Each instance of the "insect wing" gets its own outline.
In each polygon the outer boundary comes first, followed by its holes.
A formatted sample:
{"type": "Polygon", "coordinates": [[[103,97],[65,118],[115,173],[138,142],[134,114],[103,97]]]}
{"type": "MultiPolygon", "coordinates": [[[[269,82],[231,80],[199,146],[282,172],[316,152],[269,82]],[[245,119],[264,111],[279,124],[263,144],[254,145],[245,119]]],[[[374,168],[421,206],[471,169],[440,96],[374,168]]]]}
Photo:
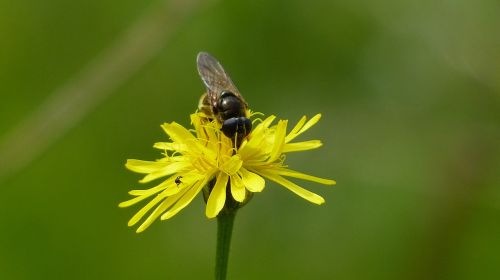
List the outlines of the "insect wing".
{"type": "Polygon", "coordinates": [[[220,96],[223,92],[228,91],[232,92],[246,104],[243,98],[231,80],[229,76],[225,71],[220,63],[213,57],[209,54],[204,52],[200,52],[197,57],[197,66],[199,74],[205,85],[207,92],[211,105],[215,107],[220,96]]]}

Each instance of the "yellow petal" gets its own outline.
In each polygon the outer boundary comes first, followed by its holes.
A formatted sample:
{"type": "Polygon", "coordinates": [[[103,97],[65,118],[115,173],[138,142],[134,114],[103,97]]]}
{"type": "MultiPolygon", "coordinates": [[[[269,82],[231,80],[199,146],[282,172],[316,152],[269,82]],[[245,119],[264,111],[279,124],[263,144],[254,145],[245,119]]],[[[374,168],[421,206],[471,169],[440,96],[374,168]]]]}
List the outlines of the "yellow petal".
{"type": "Polygon", "coordinates": [[[289,133],[287,137],[285,142],[289,142],[291,139],[289,140],[292,136],[297,134],[303,126],[305,124],[307,117],[305,116],[303,116],[297,123],[294,127],[289,133]]]}
{"type": "Polygon", "coordinates": [[[285,141],[287,122],[286,120],[280,120],[278,123],[274,137],[274,141],[272,151],[271,149],[270,157],[267,162],[273,162],[278,159],[281,154],[285,141]]]}
{"type": "Polygon", "coordinates": [[[175,143],[185,145],[185,151],[190,151],[191,153],[204,154],[208,155],[213,156],[214,152],[213,150],[207,149],[204,145],[206,144],[205,141],[200,141],[188,130],[184,127],[177,123],[173,122],[169,124],[167,122],[161,126],[165,131],[175,143]]]}
{"type": "Polygon", "coordinates": [[[291,143],[287,143],[284,145],[282,153],[295,152],[299,151],[303,151],[315,149],[321,147],[322,145],[321,141],[317,140],[312,140],[308,141],[299,142],[291,143]]]}
{"type": "Polygon", "coordinates": [[[245,199],[246,192],[245,187],[239,175],[235,174],[236,175],[230,176],[231,192],[232,195],[235,200],[239,202],[243,202],[245,199]]]}
{"type": "Polygon", "coordinates": [[[234,155],[230,158],[219,167],[221,171],[222,171],[231,176],[232,175],[236,173],[241,167],[243,163],[243,162],[238,154],[237,154],[235,155],[234,155]]]}
{"type": "Polygon", "coordinates": [[[299,135],[306,131],[311,127],[315,125],[320,119],[321,118],[321,114],[317,114],[309,120],[301,129],[298,133],[298,135],[299,135]]]}
{"type": "Polygon", "coordinates": [[[274,120],[275,120],[276,116],[272,115],[271,115],[268,117],[258,125],[255,129],[257,132],[261,130],[261,129],[265,129],[269,127],[274,120]]]}
{"type": "Polygon", "coordinates": [[[172,176],[158,185],[154,187],[148,189],[142,190],[133,190],[129,191],[130,196],[131,195],[138,196],[148,196],[163,190],[175,184],[174,181],[175,180],[174,176],[172,176]]]}
{"type": "Polygon", "coordinates": [[[201,119],[200,114],[196,113],[194,113],[190,115],[191,123],[196,130],[201,126],[201,119]]]}
{"type": "Polygon", "coordinates": [[[163,196],[160,194],[159,194],[146,205],[142,208],[129,220],[128,225],[128,226],[132,226],[136,224],[149,210],[165,198],[165,196],[163,196]]]}
{"type": "Polygon", "coordinates": [[[129,170],[139,173],[151,173],[163,168],[171,163],[167,161],[148,161],[132,159],[128,159],[125,165],[129,170]]]}
{"type": "Polygon", "coordinates": [[[268,117],[265,120],[260,123],[252,130],[250,135],[249,136],[249,141],[250,143],[259,142],[264,136],[266,131],[269,127],[276,117],[277,116],[272,115],[268,117]]]}
{"type": "Polygon", "coordinates": [[[334,180],[326,179],[306,174],[292,170],[286,169],[280,169],[276,170],[277,175],[278,174],[284,176],[292,177],[301,179],[315,182],[326,185],[335,185],[336,183],[334,180]]]}
{"type": "Polygon", "coordinates": [[[152,188],[143,190],[133,190],[129,191],[129,195],[139,196],[150,195],[158,192],[165,189],[169,190],[166,192],[167,196],[174,194],[178,191],[179,187],[175,182],[175,179],[179,176],[183,177],[181,187],[194,184],[197,181],[204,177],[196,172],[190,172],[186,173],[178,173],[170,177],[166,180],[160,184],[152,188]]]}
{"type": "Polygon", "coordinates": [[[268,128],[276,117],[274,116],[270,116],[254,128],[249,136],[247,141],[245,141],[243,145],[239,148],[238,153],[244,161],[250,158],[255,156],[256,154],[263,153],[267,152],[272,147],[264,143],[269,133],[269,128],[268,128]]]}
{"type": "Polygon", "coordinates": [[[146,183],[156,179],[176,173],[180,172],[184,169],[191,166],[191,162],[170,162],[170,164],[147,175],[142,179],[138,182],[142,183],[146,183]]]}
{"type": "Polygon", "coordinates": [[[215,184],[210,194],[209,198],[207,202],[206,211],[206,215],[208,218],[212,218],[216,217],[225,204],[226,196],[226,188],[228,181],[229,176],[225,172],[220,172],[218,176],[215,184]]]}
{"type": "MultiPolygon", "coordinates": [[[[130,196],[131,195],[148,197],[163,190],[162,194],[166,196],[170,196],[175,194],[179,192],[180,188],[176,183],[172,181],[173,182],[164,182],[157,186],[149,189],[143,190],[133,190],[129,191],[130,196]]],[[[182,183],[186,183],[184,179],[182,183]]]]}
{"type": "Polygon", "coordinates": [[[249,171],[245,168],[241,168],[240,171],[241,176],[242,180],[243,183],[248,190],[252,192],[260,192],[264,189],[265,185],[265,180],[259,175],[249,171]]]}
{"type": "Polygon", "coordinates": [[[174,142],[181,143],[187,143],[193,141],[197,140],[196,139],[192,133],[184,127],[176,122],[171,122],[173,123],[166,123],[161,126],[164,130],[174,142]]]}
{"type": "Polygon", "coordinates": [[[278,175],[268,172],[263,172],[259,171],[260,174],[264,176],[277,183],[287,188],[296,194],[305,199],[313,203],[320,205],[324,203],[325,201],[322,197],[307,190],[302,188],[301,187],[286,179],[278,175]]]}
{"type": "Polygon", "coordinates": [[[218,139],[219,127],[216,127],[216,124],[211,122],[210,122],[205,125],[200,125],[197,130],[197,136],[203,139],[218,139]]]}
{"type": "Polygon", "coordinates": [[[244,141],[242,145],[238,151],[238,153],[244,161],[245,161],[250,158],[262,151],[260,147],[261,145],[255,142],[254,143],[250,143],[251,139],[250,141],[244,141]]]}
{"type": "Polygon", "coordinates": [[[138,196],[126,201],[120,203],[119,206],[121,208],[123,208],[128,207],[137,203],[149,197],[151,195],[146,195],[144,196],[138,196]]]}
{"type": "Polygon", "coordinates": [[[186,191],[185,189],[184,191],[174,196],[169,197],[162,202],[157,207],[149,216],[138,228],[136,231],[138,233],[142,232],[150,226],[161,214],[169,208],[183,196],[186,191]]]}
{"type": "Polygon", "coordinates": [[[301,127],[298,129],[299,124],[302,124],[305,119],[305,117],[303,117],[290,133],[287,136],[285,142],[287,143],[289,142],[301,134],[306,131],[311,127],[317,123],[320,119],[321,118],[321,114],[317,114],[301,127]]]}
{"type": "Polygon", "coordinates": [[[170,218],[177,214],[177,213],[188,205],[201,190],[208,182],[208,179],[205,179],[205,180],[197,182],[194,186],[190,187],[190,188],[170,209],[161,216],[161,220],[165,220],[170,218]]]}
{"type": "Polygon", "coordinates": [[[186,145],[177,143],[167,142],[158,142],[153,145],[154,148],[162,150],[177,151],[184,151],[187,149],[186,145]]]}

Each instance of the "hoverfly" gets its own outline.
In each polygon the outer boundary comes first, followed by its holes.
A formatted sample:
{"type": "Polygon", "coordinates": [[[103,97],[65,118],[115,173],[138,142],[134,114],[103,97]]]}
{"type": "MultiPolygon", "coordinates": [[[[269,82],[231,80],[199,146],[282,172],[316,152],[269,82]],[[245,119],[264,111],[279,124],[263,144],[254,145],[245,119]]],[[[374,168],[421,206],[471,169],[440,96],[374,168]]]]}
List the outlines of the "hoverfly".
{"type": "Polygon", "coordinates": [[[215,119],[222,125],[221,130],[225,135],[233,140],[233,144],[237,147],[241,144],[242,140],[249,134],[252,128],[252,123],[248,118],[249,114],[248,109],[248,105],[225,71],[220,63],[213,57],[209,54],[204,52],[200,52],[197,57],[197,66],[199,74],[206,88],[206,92],[201,96],[199,104],[199,110],[212,119],[215,119]]]}

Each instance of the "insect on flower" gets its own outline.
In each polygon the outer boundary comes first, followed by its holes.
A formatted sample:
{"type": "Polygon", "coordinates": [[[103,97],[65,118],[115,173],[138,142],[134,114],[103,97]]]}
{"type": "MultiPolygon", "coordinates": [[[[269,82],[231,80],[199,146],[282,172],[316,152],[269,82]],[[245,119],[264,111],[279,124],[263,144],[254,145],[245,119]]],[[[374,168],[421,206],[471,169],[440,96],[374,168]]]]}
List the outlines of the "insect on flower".
{"type": "Polygon", "coordinates": [[[265,116],[252,128],[251,113],[246,102],[219,62],[207,53],[201,52],[197,58],[197,68],[206,90],[200,99],[197,112],[190,115],[192,130],[176,122],[165,123],[161,126],[170,139],[155,143],[153,147],[162,151],[161,158],[154,160],[128,159],[125,165],[129,170],[146,175],[138,182],[146,183],[161,179],[156,185],[145,189],[137,189],[129,191],[132,198],[119,204],[120,207],[128,207],[148,199],[150,200],[129,220],[128,225],[132,226],[143,220],[136,232],[142,232],[158,219],[165,220],[172,218],[189,204],[198,194],[203,193],[206,204],[205,213],[208,218],[216,218],[225,209],[236,209],[246,204],[254,194],[263,191],[267,180],[275,182],[308,201],[319,205],[325,202],[322,197],[290,181],[286,177],[304,180],[326,185],[334,185],[335,181],[306,174],[290,169],[285,162],[286,154],[318,149],[323,143],[319,140],[294,141],[297,137],[313,127],[321,118],[321,113],[308,119],[305,115],[289,130],[288,120],[279,119],[275,125],[276,115],[265,116]]]}
{"type": "Polygon", "coordinates": [[[183,178],[183,176],[178,176],[175,178],[175,182],[178,187],[181,183],[182,183],[181,178],[183,178]]]}
{"type": "Polygon", "coordinates": [[[232,140],[235,147],[239,147],[244,139],[250,132],[252,128],[252,123],[248,118],[249,114],[248,105],[220,63],[213,57],[209,54],[204,52],[200,52],[197,57],[197,66],[199,74],[205,86],[207,91],[200,99],[199,106],[199,110],[207,115],[209,121],[214,118],[222,125],[221,129],[224,134],[232,140]]]}

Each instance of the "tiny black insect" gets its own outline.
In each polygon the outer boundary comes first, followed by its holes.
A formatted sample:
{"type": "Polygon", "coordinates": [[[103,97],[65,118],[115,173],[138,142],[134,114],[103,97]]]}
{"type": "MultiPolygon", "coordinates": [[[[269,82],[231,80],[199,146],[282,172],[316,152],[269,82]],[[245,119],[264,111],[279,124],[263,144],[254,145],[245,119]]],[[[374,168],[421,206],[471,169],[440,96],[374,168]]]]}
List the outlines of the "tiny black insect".
{"type": "Polygon", "coordinates": [[[178,176],[177,178],[176,176],[175,182],[177,186],[183,182],[179,179],[183,178],[183,176],[178,176]]]}

